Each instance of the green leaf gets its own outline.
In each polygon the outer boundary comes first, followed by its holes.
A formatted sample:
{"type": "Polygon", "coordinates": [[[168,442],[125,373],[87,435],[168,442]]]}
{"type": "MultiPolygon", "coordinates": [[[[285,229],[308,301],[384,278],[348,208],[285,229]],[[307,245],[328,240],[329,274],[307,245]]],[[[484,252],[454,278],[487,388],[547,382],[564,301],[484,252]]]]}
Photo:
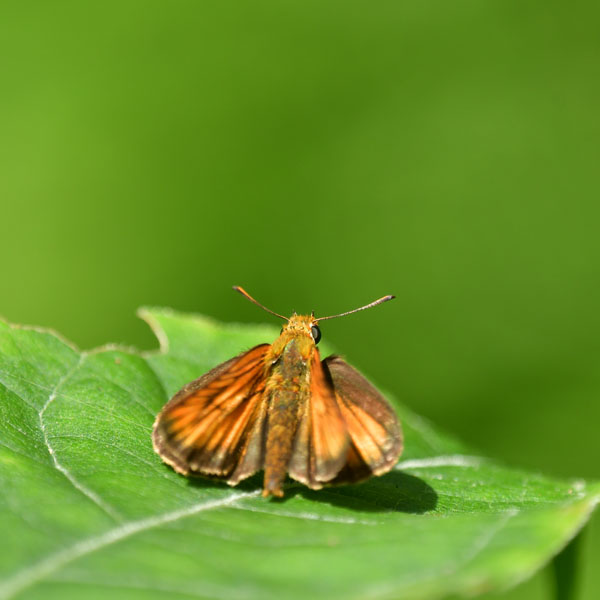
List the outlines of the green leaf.
{"type": "Polygon", "coordinates": [[[158,335],[162,351],[147,354],[111,347],[83,353],[53,333],[0,324],[0,529],[5,537],[0,558],[0,598],[128,598],[140,599],[189,597],[238,599],[305,598],[438,598],[452,593],[471,594],[508,587],[531,575],[560,551],[584,524],[600,497],[600,486],[579,481],[560,481],[510,468],[480,457],[397,403],[405,434],[406,452],[393,472],[358,485],[314,491],[290,482],[283,502],[261,498],[259,476],[235,488],[216,482],[186,479],[164,465],[152,449],[150,435],[155,414],[176,390],[214,365],[259,342],[273,340],[274,328],[219,324],[202,317],[182,315],[163,310],[145,310],[141,313],[158,335]]]}

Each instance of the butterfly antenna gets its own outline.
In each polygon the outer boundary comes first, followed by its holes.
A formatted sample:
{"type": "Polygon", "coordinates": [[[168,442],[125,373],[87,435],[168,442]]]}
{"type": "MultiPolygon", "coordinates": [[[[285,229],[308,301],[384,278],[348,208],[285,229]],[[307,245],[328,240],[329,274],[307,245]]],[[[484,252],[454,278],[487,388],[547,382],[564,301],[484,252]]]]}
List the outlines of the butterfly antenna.
{"type": "Polygon", "coordinates": [[[387,295],[364,306],[355,309],[350,311],[335,315],[325,317],[317,318],[315,319],[318,321],[326,320],[344,316],[367,309],[391,300],[396,297],[392,295],[387,295]]]}
{"type": "Polygon", "coordinates": [[[238,286],[233,286],[233,289],[241,294],[249,300],[264,310],[274,315],[287,321],[289,321],[289,319],[269,309],[260,303],[248,294],[242,287],[238,286]]]}

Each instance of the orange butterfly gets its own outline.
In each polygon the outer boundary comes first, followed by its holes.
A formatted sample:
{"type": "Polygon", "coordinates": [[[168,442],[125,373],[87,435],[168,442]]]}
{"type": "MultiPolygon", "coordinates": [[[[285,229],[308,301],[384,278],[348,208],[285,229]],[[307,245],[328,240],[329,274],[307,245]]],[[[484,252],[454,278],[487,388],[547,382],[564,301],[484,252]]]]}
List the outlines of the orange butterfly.
{"type": "Polygon", "coordinates": [[[394,411],[380,393],[359,373],[338,356],[331,356],[321,361],[317,345],[321,337],[319,321],[350,314],[391,300],[394,296],[386,296],[363,307],[338,315],[318,318],[293,314],[289,319],[264,307],[240,287],[233,288],[265,310],[287,321],[274,344],[261,344],[219,365],[198,379],[184,386],[164,407],[157,417],[153,429],[153,449],[179,473],[223,479],[232,486],[264,468],[263,496],[283,496],[283,485],[286,474],[313,489],[319,489],[326,485],[351,483],[390,471],[402,450],[402,432],[394,411]]]}

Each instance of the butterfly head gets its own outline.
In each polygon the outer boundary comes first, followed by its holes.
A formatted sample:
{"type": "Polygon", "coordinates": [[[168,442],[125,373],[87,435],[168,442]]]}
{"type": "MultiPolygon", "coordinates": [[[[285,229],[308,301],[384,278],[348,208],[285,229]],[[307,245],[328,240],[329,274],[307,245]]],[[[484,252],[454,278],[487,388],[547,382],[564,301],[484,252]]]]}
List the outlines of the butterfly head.
{"type": "Polygon", "coordinates": [[[319,321],[345,316],[377,305],[395,298],[391,295],[385,296],[366,305],[343,313],[329,316],[316,318],[314,314],[308,315],[298,315],[295,313],[289,318],[274,312],[261,304],[253,298],[242,288],[238,286],[234,286],[234,290],[239,292],[252,302],[268,312],[288,322],[283,326],[279,337],[272,346],[276,355],[284,349],[290,341],[295,340],[296,344],[300,346],[301,352],[304,357],[308,356],[315,346],[321,339],[321,333],[318,324],[319,321]]]}
{"type": "Polygon", "coordinates": [[[317,320],[311,315],[299,315],[293,314],[283,326],[279,338],[272,344],[274,353],[277,354],[282,351],[293,339],[302,355],[306,357],[310,355],[315,345],[319,342],[321,335],[317,320]]]}
{"type": "Polygon", "coordinates": [[[281,335],[295,336],[293,337],[300,336],[309,337],[316,345],[320,340],[321,334],[317,319],[312,315],[299,315],[293,314],[288,320],[287,324],[284,325],[281,331],[281,335]]]}

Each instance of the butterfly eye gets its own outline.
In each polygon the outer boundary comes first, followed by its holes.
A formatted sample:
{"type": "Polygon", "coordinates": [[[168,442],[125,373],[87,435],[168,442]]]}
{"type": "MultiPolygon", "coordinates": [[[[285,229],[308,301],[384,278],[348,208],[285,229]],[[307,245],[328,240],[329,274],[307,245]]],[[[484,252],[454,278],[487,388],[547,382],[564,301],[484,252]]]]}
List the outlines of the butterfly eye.
{"type": "Polygon", "coordinates": [[[321,338],[321,332],[319,327],[315,325],[314,324],[311,328],[311,334],[316,345],[317,344],[318,344],[321,338]]]}

